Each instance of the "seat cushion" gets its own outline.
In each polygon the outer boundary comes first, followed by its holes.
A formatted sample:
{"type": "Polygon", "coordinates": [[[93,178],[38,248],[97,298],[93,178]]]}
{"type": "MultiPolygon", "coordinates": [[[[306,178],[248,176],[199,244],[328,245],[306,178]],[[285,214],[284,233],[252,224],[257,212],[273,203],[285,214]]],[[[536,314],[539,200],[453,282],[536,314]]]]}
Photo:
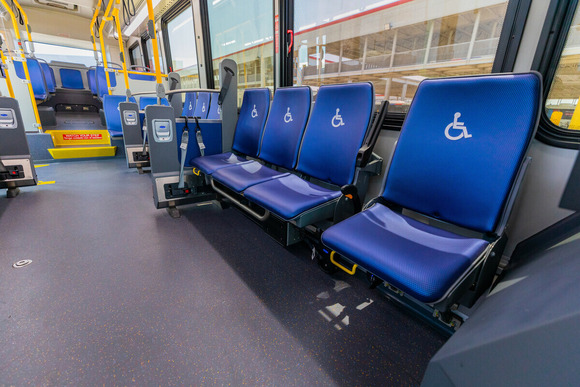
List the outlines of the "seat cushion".
{"type": "Polygon", "coordinates": [[[420,301],[428,303],[438,301],[453,284],[470,266],[489,244],[484,240],[468,238],[424,224],[413,219],[394,212],[384,205],[376,204],[374,206],[331,227],[323,233],[322,240],[325,245],[356,263],[420,301]]]}
{"type": "Polygon", "coordinates": [[[199,157],[191,160],[191,165],[196,168],[200,169],[204,174],[209,175],[222,168],[238,164],[249,162],[249,161],[242,157],[236,155],[230,152],[226,152],[228,153],[223,153],[214,155],[199,157]]]}
{"type": "Polygon", "coordinates": [[[212,178],[233,190],[239,193],[244,190],[253,185],[284,176],[289,175],[289,174],[272,169],[263,165],[256,161],[249,161],[251,162],[231,166],[217,170],[212,174],[212,178]]]}
{"type": "Polygon", "coordinates": [[[342,192],[331,190],[321,187],[290,174],[290,175],[271,180],[252,186],[245,190],[244,196],[255,203],[287,220],[292,219],[304,212],[317,206],[338,198],[342,192]]]}

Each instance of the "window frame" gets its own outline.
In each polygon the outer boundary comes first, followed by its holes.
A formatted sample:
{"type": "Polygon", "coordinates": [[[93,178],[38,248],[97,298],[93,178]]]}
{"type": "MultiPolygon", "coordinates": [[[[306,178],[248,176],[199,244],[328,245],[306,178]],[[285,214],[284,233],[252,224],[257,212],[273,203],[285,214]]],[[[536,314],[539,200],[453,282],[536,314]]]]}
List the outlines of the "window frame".
{"type": "Polygon", "coordinates": [[[135,66],[136,65],[135,60],[133,53],[133,50],[138,47],[142,50],[140,46],[140,42],[138,41],[137,41],[129,47],[128,51],[129,57],[129,61],[131,66],[135,66]]]}
{"type": "Polygon", "coordinates": [[[536,137],[539,140],[549,145],[562,148],[577,149],[580,142],[580,131],[562,128],[552,123],[546,113],[545,105],[553,81],[565,46],[569,31],[579,4],[579,0],[552,0],[549,6],[547,16],[540,37],[532,65],[532,69],[541,73],[543,77],[543,82],[544,86],[542,100],[542,106],[538,131],[536,137]]]}

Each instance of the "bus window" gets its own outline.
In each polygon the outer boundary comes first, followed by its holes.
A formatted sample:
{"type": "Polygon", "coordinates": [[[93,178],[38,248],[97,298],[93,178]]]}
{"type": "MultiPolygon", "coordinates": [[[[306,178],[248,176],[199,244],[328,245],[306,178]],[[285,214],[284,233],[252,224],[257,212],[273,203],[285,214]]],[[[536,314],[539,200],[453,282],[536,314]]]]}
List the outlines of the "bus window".
{"type": "MultiPolygon", "coordinates": [[[[54,61],[73,63],[82,64],[88,67],[95,65],[94,51],[90,50],[70,47],[61,46],[52,44],[34,42],[35,55],[49,62],[54,61]]],[[[98,51],[99,59],[102,54],[98,51]]]]}
{"type": "Polygon", "coordinates": [[[426,78],[487,73],[491,72],[507,7],[507,1],[485,1],[491,5],[482,6],[483,2],[457,1],[446,7],[432,7],[429,0],[390,0],[386,1],[366,0],[355,2],[313,2],[309,0],[295,0],[294,23],[294,84],[317,86],[325,84],[365,81],[373,81],[377,100],[388,99],[393,109],[405,110],[412,99],[420,81],[426,78]]]}
{"type": "Polygon", "coordinates": [[[560,128],[574,130],[580,130],[580,105],[579,101],[580,93],[580,60],[577,52],[580,47],[580,14],[577,9],[575,15],[567,35],[566,42],[559,61],[554,78],[550,86],[550,90],[545,105],[545,112],[552,123],[560,128]]]}
{"type": "Polygon", "coordinates": [[[238,65],[238,98],[241,103],[244,88],[267,87],[274,88],[273,53],[273,2],[269,0],[242,1],[226,0],[215,0],[207,3],[211,38],[211,47],[215,82],[218,86],[218,75],[219,63],[226,58],[235,60],[238,65]]]}
{"type": "MultiPolygon", "coordinates": [[[[154,58],[152,54],[153,52],[152,41],[149,37],[145,40],[145,44],[144,57],[146,58],[147,66],[150,68],[151,72],[155,72],[155,62],[154,58]]],[[[158,45],[159,53],[158,53],[160,61],[161,72],[164,72],[164,68],[162,59],[163,57],[161,53],[161,39],[159,39],[160,35],[158,33],[158,45]]]]}
{"type": "Polygon", "coordinates": [[[143,56],[142,55],[140,46],[138,42],[137,41],[129,50],[129,56],[131,65],[138,66],[144,66],[143,56]]]}
{"type": "Polygon", "coordinates": [[[200,87],[197,55],[194,28],[193,16],[191,4],[168,20],[163,20],[163,31],[167,41],[166,47],[166,55],[169,67],[174,71],[180,74],[181,78],[181,83],[183,88],[198,88],[200,87]]]}

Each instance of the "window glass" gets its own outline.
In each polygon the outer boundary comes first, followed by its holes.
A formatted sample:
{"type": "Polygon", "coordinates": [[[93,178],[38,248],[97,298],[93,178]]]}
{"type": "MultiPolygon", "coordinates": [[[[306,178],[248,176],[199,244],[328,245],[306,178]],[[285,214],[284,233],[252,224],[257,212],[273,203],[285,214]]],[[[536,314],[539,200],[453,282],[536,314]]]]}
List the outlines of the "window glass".
{"type": "Polygon", "coordinates": [[[227,58],[232,59],[238,64],[238,97],[240,102],[245,88],[266,87],[274,88],[273,55],[273,2],[269,0],[238,1],[234,0],[212,0],[208,5],[213,65],[216,87],[219,83],[218,78],[220,61],[227,58]]]}
{"type": "Polygon", "coordinates": [[[196,45],[192,10],[191,5],[167,23],[167,34],[170,50],[170,56],[172,62],[170,66],[172,70],[180,74],[183,88],[200,88],[196,45]]]}
{"type": "MultiPolygon", "coordinates": [[[[147,39],[146,44],[147,48],[146,52],[148,57],[148,67],[150,68],[151,72],[155,72],[155,62],[154,58],[152,54],[153,52],[153,48],[152,39],[147,39]]],[[[160,66],[161,68],[161,72],[164,72],[164,68],[163,63],[160,46],[161,46],[161,41],[159,38],[157,41],[158,45],[160,66]]]]}
{"type": "Polygon", "coordinates": [[[295,0],[294,77],[294,84],[317,86],[324,84],[370,81],[374,84],[377,102],[387,98],[393,110],[406,111],[420,81],[426,78],[487,73],[491,72],[507,7],[507,0],[462,1],[406,0],[369,0],[351,1],[295,0]]]}
{"type": "Polygon", "coordinates": [[[143,59],[143,57],[141,51],[140,45],[137,44],[137,45],[132,48],[130,48],[130,56],[132,63],[130,64],[137,66],[144,66],[143,59]]]}
{"type": "Polygon", "coordinates": [[[559,61],[555,76],[552,82],[545,106],[546,113],[549,119],[557,126],[564,129],[580,130],[580,106],[579,102],[580,90],[580,59],[578,52],[580,45],[580,13],[577,9],[572,24],[569,30],[565,46],[559,61]]]}
{"type": "MultiPolygon", "coordinates": [[[[48,62],[55,61],[74,63],[82,64],[88,67],[95,66],[95,60],[93,50],[82,49],[35,42],[34,47],[36,56],[45,60],[48,62]]],[[[101,58],[101,53],[99,52],[99,58],[101,58]]]]}

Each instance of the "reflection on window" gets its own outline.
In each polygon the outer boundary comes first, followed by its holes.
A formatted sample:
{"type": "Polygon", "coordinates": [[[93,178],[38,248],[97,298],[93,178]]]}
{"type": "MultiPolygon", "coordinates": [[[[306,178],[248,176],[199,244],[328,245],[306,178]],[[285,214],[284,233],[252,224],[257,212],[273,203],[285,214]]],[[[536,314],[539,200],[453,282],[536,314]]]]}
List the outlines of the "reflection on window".
{"type": "Polygon", "coordinates": [[[556,71],[545,106],[546,114],[555,125],[565,129],[580,130],[580,106],[579,102],[580,90],[580,58],[578,54],[580,47],[580,12],[577,10],[568,34],[567,40],[556,71]]]}
{"type": "Polygon", "coordinates": [[[420,81],[424,78],[487,73],[491,72],[508,1],[492,0],[476,2],[459,0],[446,1],[445,7],[435,6],[431,0],[363,0],[355,2],[331,2],[307,0],[295,0],[294,79],[294,83],[315,86],[326,84],[362,81],[373,81],[377,102],[388,98],[393,109],[405,110],[412,99],[420,81]]]}
{"type": "MultiPolygon", "coordinates": [[[[152,53],[153,53],[153,46],[152,39],[148,38],[150,39],[147,39],[146,44],[147,49],[146,51],[148,59],[148,67],[150,68],[151,72],[155,72],[155,60],[152,53]]],[[[163,57],[161,53],[161,39],[158,38],[157,42],[158,46],[159,56],[160,70],[163,74],[164,70],[163,61],[162,59],[163,57]]]]}
{"type": "MultiPolygon", "coordinates": [[[[47,62],[56,61],[73,63],[82,64],[88,67],[94,66],[96,65],[93,51],[91,50],[75,48],[43,43],[34,43],[35,55],[47,61],[47,62]]],[[[101,58],[101,53],[99,52],[99,58],[101,58]]]]}
{"type": "Polygon", "coordinates": [[[226,58],[233,59],[238,64],[238,97],[240,102],[243,94],[243,89],[253,87],[274,87],[273,55],[273,5],[271,0],[236,1],[232,0],[214,0],[208,3],[208,8],[211,36],[211,46],[215,81],[218,86],[219,63],[226,58]]]}
{"type": "Polygon", "coordinates": [[[140,66],[139,70],[142,70],[143,65],[144,67],[143,61],[143,57],[142,55],[140,46],[137,44],[136,46],[130,49],[130,57],[132,61],[132,65],[136,66],[140,66]]]}
{"type": "Polygon", "coordinates": [[[200,88],[196,47],[192,8],[188,7],[176,17],[167,23],[167,31],[172,64],[171,65],[172,70],[180,74],[183,88],[200,88]]]}

